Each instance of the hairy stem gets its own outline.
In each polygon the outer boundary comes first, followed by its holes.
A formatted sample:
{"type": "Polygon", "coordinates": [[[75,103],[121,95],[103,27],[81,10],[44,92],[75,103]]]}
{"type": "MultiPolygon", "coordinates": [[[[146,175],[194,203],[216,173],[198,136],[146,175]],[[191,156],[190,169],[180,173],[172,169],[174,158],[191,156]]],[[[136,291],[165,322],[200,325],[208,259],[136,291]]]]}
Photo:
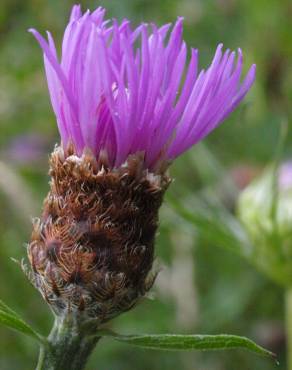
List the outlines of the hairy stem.
{"type": "Polygon", "coordinates": [[[64,318],[56,318],[53,328],[48,338],[48,343],[40,348],[39,358],[36,370],[83,370],[90,355],[99,339],[99,337],[93,336],[83,332],[80,327],[77,320],[71,317],[67,316],[64,318]]]}

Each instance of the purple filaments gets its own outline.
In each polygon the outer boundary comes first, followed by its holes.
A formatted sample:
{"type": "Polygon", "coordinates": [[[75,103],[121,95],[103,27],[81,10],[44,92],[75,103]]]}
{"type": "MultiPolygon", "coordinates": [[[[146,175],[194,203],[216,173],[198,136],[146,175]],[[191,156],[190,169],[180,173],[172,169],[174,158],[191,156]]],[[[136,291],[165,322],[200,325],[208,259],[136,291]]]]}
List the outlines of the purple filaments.
{"type": "Polygon", "coordinates": [[[172,160],[201,140],[223,121],[232,112],[245,96],[255,79],[255,64],[250,69],[241,83],[242,65],[242,54],[240,48],[237,53],[227,50],[223,53],[221,43],[217,48],[212,62],[207,70],[198,71],[198,50],[192,48],[188,58],[186,44],[182,38],[182,17],[173,25],[167,24],[159,28],[153,24],[149,25],[143,24],[133,29],[128,19],[121,22],[104,20],[105,10],[101,7],[91,13],[88,11],[82,15],[80,6],[75,4],[63,37],[61,62],[59,62],[53,39],[48,31],[48,42],[35,30],[31,30],[43,49],[45,66],[51,101],[57,120],[63,146],[72,141],[79,156],[86,146],[98,157],[100,152],[105,150],[112,166],[119,166],[126,161],[129,154],[145,152],[145,167],[151,169],[161,160],[172,160]]]}

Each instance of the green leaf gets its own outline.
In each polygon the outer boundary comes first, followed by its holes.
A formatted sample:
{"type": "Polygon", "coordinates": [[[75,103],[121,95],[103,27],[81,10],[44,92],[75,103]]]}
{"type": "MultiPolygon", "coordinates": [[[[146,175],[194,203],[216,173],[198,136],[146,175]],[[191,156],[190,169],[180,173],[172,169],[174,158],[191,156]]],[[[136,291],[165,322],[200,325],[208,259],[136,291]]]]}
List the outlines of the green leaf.
{"type": "Polygon", "coordinates": [[[23,320],[22,320],[16,312],[9,308],[5,303],[0,300],[0,324],[2,324],[7,327],[27,335],[43,343],[45,339],[33,329],[23,320]]]}
{"type": "Polygon", "coordinates": [[[213,350],[242,349],[248,350],[260,355],[266,356],[271,358],[275,358],[275,354],[263,348],[247,338],[239,336],[222,334],[220,335],[176,335],[170,334],[148,335],[120,335],[107,331],[100,332],[101,335],[113,337],[117,341],[136,346],[157,350],[198,350],[202,351],[213,350]]]}
{"type": "Polygon", "coordinates": [[[6,305],[1,299],[0,301],[0,310],[14,315],[15,314],[16,314],[13,310],[6,305]]]}

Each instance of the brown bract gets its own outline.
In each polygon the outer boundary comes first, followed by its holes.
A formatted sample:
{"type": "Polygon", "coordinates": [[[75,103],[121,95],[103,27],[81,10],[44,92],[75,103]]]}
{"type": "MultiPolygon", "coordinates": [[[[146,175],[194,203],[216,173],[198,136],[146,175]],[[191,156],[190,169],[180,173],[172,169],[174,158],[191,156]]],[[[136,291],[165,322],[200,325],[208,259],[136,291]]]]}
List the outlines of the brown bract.
{"type": "Polygon", "coordinates": [[[50,158],[50,190],[44,202],[42,217],[34,221],[34,226],[28,250],[28,254],[32,269],[32,281],[58,316],[67,311],[84,313],[86,317],[97,318],[100,322],[104,322],[133,307],[144,294],[151,288],[156,274],[151,272],[154,254],[154,241],[158,223],[158,210],[161,205],[164,193],[171,179],[164,173],[151,173],[143,169],[143,157],[141,153],[129,156],[126,163],[119,168],[109,169],[105,155],[101,155],[98,161],[89,151],[85,151],[81,157],[75,156],[73,146],[64,153],[62,147],[56,147],[50,158]]]}

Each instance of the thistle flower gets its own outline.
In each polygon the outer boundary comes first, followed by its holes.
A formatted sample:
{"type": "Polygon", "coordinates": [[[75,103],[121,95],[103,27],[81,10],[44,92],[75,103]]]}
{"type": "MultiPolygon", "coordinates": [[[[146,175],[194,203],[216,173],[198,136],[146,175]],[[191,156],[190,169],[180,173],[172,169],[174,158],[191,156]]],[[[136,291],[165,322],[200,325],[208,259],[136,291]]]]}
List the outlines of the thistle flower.
{"type": "Polygon", "coordinates": [[[50,163],[51,189],[44,203],[44,209],[41,219],[36,221],[28,252],[33,271],[33,281],[58,316],[69,310],[79,313],[83,312],[88,317],[96,317],[103,322],[134,306],[154,282],[155,274],[151,274],[154,252],[154,238],[158,223],[158,211],[170,179],[166,171],[171,161],[201,140],[224,120],[242,100],[252,85],[255,77],[255,68],[253,64],[242,83],[242,52],[222,51],[223,45],[219,45],[209,69],[198,71],[198,51],[191,48],[190,59],[187,64],[187,47],[182,38],[183,20],[179,17],[174,26],[167,24],[159,28],[154,24],[143,24],[134,29],[128,19],[121,22],[104,20],[105,10],[100,7],[92,13],[88,11],[82,15],[80,6],[75,5],[63,37],[61,62],[59,62],[53,39],[48,31],[48,42],[36,30],[30,29],[43,50],[45,67],[51,100],[57,121],[62,143],[52,154],[50,163]]]}

